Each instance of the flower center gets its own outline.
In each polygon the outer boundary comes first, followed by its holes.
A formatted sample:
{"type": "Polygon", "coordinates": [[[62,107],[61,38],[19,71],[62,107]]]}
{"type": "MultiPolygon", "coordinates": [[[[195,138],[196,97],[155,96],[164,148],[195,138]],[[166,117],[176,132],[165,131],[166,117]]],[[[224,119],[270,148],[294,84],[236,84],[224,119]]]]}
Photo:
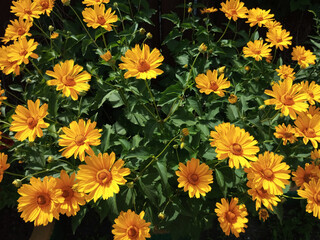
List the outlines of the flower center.
{"type": "Polygon", "coordinates": [[[284,134],[283,132],[284,138],[291,138],[293,135],[293,133],[285,132],[284,134]]]}
{"type": "Polygon", "coordinates": [[[37,204],[40,206],[44,206],[48,204],[49,202],[48,196],[40,195],[38,196],[37,197],[37,204]]]}
{"type": "Polygon", "coordinates": [[[261,50],[259,49],[253,49],[252,52],[256,55],[260,55],[261,54],[261,50]]]}
{"type": "Polygon", "coordinates": [[[32,118],[34,117],[29,117],[27,120],[27,124],[30,129],[32,129],[37,125],[38,121],[39,120],[32,118]]]}
{"type": "Polygon", "coordinates": [[[191,184],[195,185],[199,183],[199,178],[198,174],[192,173],[194,174],[188,175],[188,180],[191,184]]]}
{"type": "Polygon", "coordinates": [[[267,210],[263,209],[262,208],[260,212],[259,212],[261,217],[263,218],[267,218],[268,217],[268,213],[267,210]]]}
{"type": "Polygon", "coordinates": [[[215,91],[220,87],[215,83],[217,82],[213,82],[210,84],[210,88],[214,91],[215,91]]]}
{"type": "Polygon", "coordinates": [[[230,211],[229,210],[226,214],[226,218],[228,222],[233,223],[235,223],[237,219],[236,215],[232,212],[230,211]]]}
{"type": "Polygon", "coordinates": [[[62,79],[62,83],[66,86],[72,86],[76,85],[76,82],[75,82],[73,77],[71,76],[63,76],[62,79]]]}
{"type": "Polygon", "coordinates": [[[311,98],[314,98],[314,96],[313,92],[309,91],[308,92],[308,93],[311,98]]]}
{"type": "Polygon", "coordinates": [[[303,179],[305,183],[309,183],[311,175],[309,174],[305,174],[303,178],[303,179]]]}
{"type": "Polygon", "coordinates": [[[102,184],[106,184],[108,183],[112,180],[112,176],[110,171],[108,171],[105,169],[98,171],[96,175],[97,181],[102,184]]]}
{"type": "Polygon", "coordinates": [[[86,139],[83,135],[78,135],[77,137],[76,135],[75,142],[75,143],[79,146],[83,145],[86,139]]]}
{"type": "Polygon", "coordinates": [[[262,18],[264,17],[260,15],[261,16],[257,16],[257,21],[259,21],[259,22],[265,19],[262,18]]]}
{"type": "Polygon", "coordinates": [[[24,32],[26,32],[24,28],[20,27],[19,27],[17,31],[18,35],[21,36],[24,34],[26,33],[24,32]]]}
{"type": "Polygon", "coordinates": [[[282,103],[285,105],[290,105],[288,106],[294,105],[295,101],[294,103],[293,97],[289,95],[286,95],[281,97],[282,99],[282,103]]]}
{"type": "Polygon", "coordinates": [[[264,176],[269,180],[271,180],[271,179],[273,176],[273,171],[270,169],[264,169],[263,172],[264,176]]]}
{"type": "Polygon", "coordinates": [[[263,199],[267,193],[267,191],[262,187],[261,189],[257,190],[257,192],[259,195],[259,197],[260,195],[263,199]]]}
{"type": "Polygon", "coordinates": [[[150,69],[150,65],[143,59],[140,59],[138,65],[138,71],[141,72],[146,72],[150,69]]]}
{"type": "Polygon", "coordinates": [[[303,130],[304,135],[309,138],[315,138],[316,136],[316,134],[313,128],[307,128],[303,130]]]}
{"type": "Polygon", "coordinates": [[[98,15],[97,18],[97,22],[101,25],[103,25],[106,21],[103,15],[98,15]]]}
{"type": "Polygon", "coordinates": [[[283,41],[282,38],[276,38],[276,42],[279,43],[283,41]]]}
{"type": "Polygon", "coordinates": [[[32,11],[29,9],[24,9],[24,13],[30,15],[32,14],[32,11]]]}
{"type": "Polygon", "coordinates": [[[40,4],[42,8],[42,10],[48,9],[49,8],[49,4],[48,0],[42,0],[40,4]]]}
{"type": "Polygon", "coordinates": [[[231,15],[234,15],[232,16],[237,15],[237,13],[236,9],[231,9],[230,12],[231,10],[231,15]]]}
{"type": "Polygon", "coordinates": [[[242,145],[237,144],[239,143],[234,143],[232,146],[232,153],[236,155],[242,155],[243,154],[243,150],[241,146],[242,145]]]}
{"type": "Polygon", "coordinates": [[[314,196],[315,203],[316,202],[319,206],[320,202],[320,193],[318,193],[318,194],[314,196]]]}
{"type": "Polygon", "coordinates": [[[135,239],[139,236],[139,232],[138,228],[134,226],[130,226],[127,231],[127,234],[130,239],[135,239]]]}
{"type": "Polygon", "coordinates": [[[24,50],[20,51],[20,56],[25,56],[28,52],[26,49],[22,49],[24,50]]]}

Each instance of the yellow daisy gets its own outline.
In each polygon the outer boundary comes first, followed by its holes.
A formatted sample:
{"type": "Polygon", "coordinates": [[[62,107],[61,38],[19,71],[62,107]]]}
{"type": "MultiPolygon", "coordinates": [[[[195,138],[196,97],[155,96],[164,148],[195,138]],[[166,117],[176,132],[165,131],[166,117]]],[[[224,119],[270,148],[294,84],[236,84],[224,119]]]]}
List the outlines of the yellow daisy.
{"type": "Polygon", "coordinates": [[[308,117],[312,118],[313,116],[318,115],[320,114],[320,108],[318,108],[314,105],[310,105],[312,106],[309,106],[309,108],[307,112],[308,117]]]}
{"type": "Polygon", "coordinates": [[[314,160],[319,160],[320,158],[320,150],[318,149],[314,149],[311,153],[311,159],[314,160]]]}
{"type": "Polygon", "coordinates": [[[309,82],[308,81],[304,81],[300,83],[302,87],[301,92],[309,94],[308,95],[308,101],[310,105],[315,105],[315,102],[320,102],[320,85],[316,84],[313,80],[309,85],[309,82]]]}
{"type": "Polygon", "coordinates": [[[224,133],[225,135],[227,131],[227,134],[230,130],[230,122],[226,122],[228,123],[222,123],[216,126],[215,127],[215,131],[211,131],[210,134],[211,139],[208,140],[210,140],[210,144],[212,147],[216,147],[216,141],[218,141],[224,133]]]}
{"type": "Polygon", "coordinates": [[[41,8],[37,3],[30,0],[18,0],[12,2],[13,6],[11,6],[11,12],[13,13],[18,17],[23,17],[21,18],[26,19],[29,21],[33,21],[33,18],[40,18],[41,10],[41,8]]]}
{"type": "Polygon", "coordinates": [[[269,215],[267,210],[265,209],[260,209],[258,215],[259,213],[259,218],[260,222],[262,219],[264,223],[268,217],[269,219],[269,215]]]}
{"type": "Polygon", "coordinates": [[[110,51],[107,51],[107,52],[99,56],[103,59],[103,60],[107,62],[111,60],[112,56],[110,51]]]}
{"type": "Polygon", "coordinates": [[[275,46],[277,50],[278,47],[281,51],[283,51],[283,47],[288,48],[288,46],[292,44],[291,39],[292,41],[292,36],[290,36],[290,32],[287,32],[286,30],[279,28],[273,28],[268,31],[266,35],[267,36],[266,41],[270,42],[270,47],[275,46]]]}
{"type": "Polygon", "coordinates": [[[264,27],[265,27],[269,30],[277,28],[277,29],[280,28],[281,30],[282,26],[281,23],[277,21],[273,20],[268,20],[264,23],[264,27]]]}
{"type": "Polygon", "coordinates": [[[47,16],[50,16],[51,11],[52,11],[54,6],[55,0],[34,0],[34,2],[36,2],[39,7],[40,5],[40,10],[42,14],[47,14],[47,16]]]}
{"type": "Polygon", "coordinates": [[[239,0],[226,0],[226,2],[225,3],[221,3],[221,7],[220,10],[225,13],[225,15],[228,19],[232,19],[231,18],[235,21],[237,21],[238,18],[246,18],[247,16],[248,9],[245,7],[244,8],[244,3],[239,0]]]}
{"type": "Polygon", "coordinates": [[[23,63],[22,62],[27,65],[29,62],[29,57],[36,58],[38,58],[38,55],[32,52],[37,48],[38,44],[38,43],[33,40],[35,39],[30,39],[29,41],[25,38],[19,38],[18,40],[13,43],[13,44],[8,46],[8,57],[9,61],[13,62],[17,61],[18,66],[19,65],[23,63]]]}
{"type": "Polygon", "coordinates": [[[308,184],[312,179],[316,179],[316,182],[319,178],[319,173],[320,171],[319,166],[315,165],[314,161],[310,163],[312,164],[306,163],[304,168],[298,166],[297,170],[294,172],[292,172],[293,177],[292,178],[293,181],[295,182],[296,186],[300,187],[300,189],[304,189],[305,188],[304,184],[306,183],[308,184]]]}
{"type": "Polygon", "coordinates": [[[219,10],[213,7],[210,8],[206,8],[200,9],[201,14],[206,14],[213,13],[219,10]]]}
{"type": "Polygon", "coordinates": [[[87,6],[92,6],[97,5],[106,4],[110,2],[110,0],[83,0],[82,4],[85,4],[87,6]]]}
{"type": "Polygon", "coordinates": [[[310,213],[312,212],[314,217],[318,217],[320,220],[320,180],[313,179],[308,183],[304,184],[305,188],[304,190],[297,190],[298,195],[302,197],[303,198],[307,199],[308,204],[307,204],[306,208],[306,212],[310,213]]]}
{"type": "Polygon", "coordinates": [[[0,49],[0,69],[4,74],[8,75],[12,73],[13,73],[16,75],[20,75],[20,67],[18,63],[18,61],[10,61],[8,54],[10,53],[9,48],[10,47],[2,46],[0,49]]]}
{"type": "Polygon", "coordinates": [[[309,117],[307,113],[300,113],[296,121],[294,122],[297,128],[296,129],[296,136],[299,137],[303,137],[303,141],[305,145],[307,144],[309,140],[312,144],[314,148],[318,148],[318,142],[320,142],[320,115],[317,114],[312,117],[309,117]]]}
{"type": "Polygon", "coordinates": [[[280,65],[278,69],[275,70],[278,72],[278,76],[282,79],[286,79],[288,78],[293,81],[295,78],[294,73],[295,75],[294,69],[289,66],[285,65],[280,65]]]}
{"type": "Polygon", "coordinates": [[[259,27],[260,27],[266,23],[270,20],[273,20],[274,15],[273,14],[269,14],[270,10],[265,10],[258,8],[254,8],[249,10],[248,11],[248,17],[247,15],[248,21],[245,22],[248,23],[249,23],[251,28],[252,27],[256,25],[257,23],[259,27]]]}
{"type": "Polygon", "coordinates": [[[124,57],[122,55],[121,59],[124,63],[119,64],[119,68],[123,70],[124,69],[128,70],[124,75],[125,78],[135,77],[138,79],[148,79],[155,78],[163,73],[163,71],[157,68],[162,64],[162,62],[164,59],[159,50],[155,48],[150,53],[150,49],[148,45],[144,44],[143,45],[141,50],[140,47],[137,43],[132,50],[127,50],[124,57]]]}
{"type": "MultiPolygon", "coordinates": [[[[6,95],[5,97],[4,95],[5,91],[3,88],[2,90],[0,85],[0,107],[1,106],[3,101],[7,99],[6,95]]],[[[1,79],[0,82],[1,84],[1,79]]],[[[1,135],[0,138],[1,140],[1,135]]]]}
{"type": "Polygon", "coordinates": [[[292,125],[290,123],[287,127],[284,123],[281,126],[279,123],[279,125],[275,127],[276,132],[274,134],[276,138],[281,138],[283,141],[283,145],[286,145],[288,140],[291,144],[297,141],[297,139],[295,135],[296,131],[294,127],[290,126],[292,125]]]}
{"type": "Polygon", "coordinates": [[[11,166],[9,165],[11,164],[7,163],[7,159],[8,157],[5,153],[1,153],[0,151],[0,182],[2,181],[4,172],[6,170],[11,166]]]}
{"type": "Polygon", "coordinates": [[[247,47],[243,47],[244,58],[245,57],[253,57],[256,61],[260,61],[264,56],[264,58],[268,58],[270,55],[271,49],[267,43],[263,43],[263,40],[255,40],[254,42],[250,41],[247,43],[247,47]]]}
{"type": "Polygon", "coordinates": [[[293,47],[292,56],[292,60],[298,61],[298,63],[302,69],[308,68],[309,64],[315,65],[316,56],[309,50],[305,50],[305,47],[303,46],[295,46],[297,47],[293,47]]]}
{"type": "Polygon", "coordinates": [[[32,35],[29,31],[32,25],[32,22],[27,20],[22,19],[24,18],[18,18],[20,19],[10,20],[11,25],[10,23],[5,30],[5,34],[2,40],[5,44],[12,40],[16,40],[16,39],[28,36],[30,37],[32,35]]]}

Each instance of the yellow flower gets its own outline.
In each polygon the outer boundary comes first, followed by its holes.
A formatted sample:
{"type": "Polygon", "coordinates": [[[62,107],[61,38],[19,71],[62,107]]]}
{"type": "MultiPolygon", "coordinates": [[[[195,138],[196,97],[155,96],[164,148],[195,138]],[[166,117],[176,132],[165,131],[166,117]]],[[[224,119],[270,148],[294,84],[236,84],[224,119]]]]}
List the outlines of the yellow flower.
{"type": "MultiPolygon", "coordinates": [[[[2,95],[6,92],[5,91],[3,88],[2,90],[0,85],[0,105],[1,107],[2,102],[8,98],[5,96],[2,95]]],[[[1,84],[1,79],[0,82],[1,84]]],[[[0,138],[1,140],[1,135],[0,138]]]]}
{"type": "Polygon", "coordinates": [[[312,212],[314,217],[318,217],[320,220],[320,180],[313,179],[308,183],[304,184],[305,188],[304,190],[297,190],[298,195],[302,197],[303,198],[307,199],[308,204],[307,204],[306,208],[306,212],[310,213],[312,212]]]}
{"type": "Polygon", "coordinates": [[[128,70],[124,75],[125,78],[135,77],[138,79],[148,79],[155,78],[163,73],[163,71],[157,68],[161,65],[164,58],[158,49],[154,48],[150,54],[150,49],[148,45],[144,44],[143,45],[141,50],[140,47],[137,43],[132,50],[127,50],[124,57],[122,55],[121,59],[124,63],[119,64],[120,69],[126,69],[128,70]]]}
{"type": "Polygon", "coordinates": [[[292,60],[298,61],[298,63],[302,69],[308,68],[309,64],[315,65],[316,56],[309,50],[305,50],[305,47],[303,46],[295,46],[297,47],[293,47],[292,56],[292,60]]]}
{"type": "Polygon", "coordinates": [[[295,78],[294,73],[295,75],[294,69],[289,66],[285,65],[280,65],[278,69],[275,70],[278,72],[278,77],[279,75],[281,79],[286,79],[288,78],[293,81],[295,78]]]}
{"type": "Polygon", "coordinates": [[[7,157],[8,157],[5,153],[1,153],[0,151],[0,182],[2,181],[4,172],[6,170],[11,166],[9,165],[11,164],[7,163],[7,157]]]}
{"type": "Polygon", "coordinates": [[[263,57],[268,58],[270,55],[271,49],[267,43],[263,43],[263,40],[255,40],[254,42],[250,41],[247,43],[247,47],[243,47],[243,53],[246,55],[243,57],[252,57],[257,61],[263,60],[262,59],[263,57]]]}
{"type": "Polygon", "coordinates": [[[102,55],[100,55],[101,58],[107,62],[112,58],[111,52],[109,51],[108,51],[102,55]]]}
{"type": "Polygon", "coordinates": [[[267,210],[265,209],[260,209],[258,215],[259,213],[259,220],[263,220],[264,223],[266,219],[269,218],[269,215],[267,210]]]}
{"type": "Polygon", "coordinates": [[[304,168],[298,166],[297,170],[294,172],[292,172],[293,177],[292,178],[293,181],[295,182],[296,186],[300,187],[300,189],[305,189],[305,188],[304,184],[307,183],[308,184],[312,179],[316,179],[316,182],[319,178],[319,173],[320,171],[319,166],[315,165],[314,161],[310,163],[312,164],[306,163],[304,168]]]}
{"type": "Polygon", "coordinates": [[[199,159],[192,158],[191,160],[187,161],[186,165],[179,163],[179,170],[174,173],[179,177],[177,180],[179,183],[178,187],[180,188],[183,187],[185,192],[189,191],[188,192],[190,198],[197,197],[195,198],[200,198],[200,195],[204,196],[211,191],[210,183],[213,183],[213,179],[212,170],[209,169],[209,166],[204,163],[200,164],[199,159]]]}
{"type": "Polygon", "coordinates": [[[59,33],[55,32],[53,32],[50,36],[51,39],[56,39],[59,35],[59,33]]]}
{"type": "Polygon", "coordinates": [[[42,14],[47,14],[47,16],[50,16],[50,14],[54,6],[55,0],[34,0],[34,2],[36,2],[39,7],[40,5],[40,9],[42,14]]]}
{"type": "Polygon", "coordinates": [[[192,8],[190,7],[188,7],[188,13],[191,13],[192,12],[192,8]]]}
{"type": "Polygon", "coordinates": [[[83,21],[86,22],[88,27],[92,27],[95,29],[99,27],[103,28],[107,31],[111,31],[113,26],[115,25],[111,24],[118,21],[118,18],[116,14],[115,16],[115,11],[111,13],[112,9],[110,8],[109,7],[106,11],[104,6],[106,5],[103,4],[99,5],[94,5],[94,8],[85,8],[85,10],[81,12],[84,18],[83,21]]]}
{"type": "Polygon", "coordinates": [[[317,84],[313,81],[309,84],[308,80],[300,83],[302,87],[301,92],[303,93],[307,93],[308,95],[308,101],[310,105],[315,105],[315,102],[320,102],[320,85],[317,84]]]}
{"type": "Polygon", "coordinates": [[[19,62],[17,61],[10,61],[8,54],[10,53],[9,48],[10,47],[2,46],[0,49],[0,69],[4,74],[9,75],[10,73],[14,73],[15,75],[19,75],[20,73],[20,67],[17,63],[19,62]]]}
{"type": "Polygon", "coordinates": [[[30,39],[29,41],[25,38],[19,38],[17,42],[16,40],[12,45],[8,46],[8,55],[9,61],[13,62],[16,61],[18,65],[23,64],[21,63],[28,64],[29,62],[29,57],[36,58],[38,58],[38,55],[32,52],[37,48],[38,44],[38,43],[33,40],[35,39],[30,39]]]}
{"type": "Polygon", "coordinates": [[[110,0],[83,0],[82,4],[85,4],[87,6],[92,6],[97,5],[106,4],[110,2],[110,0]]]}
{"type": "Polygon", "coordinates": [[[275,16],[273,14],[269,14],[270,10],[266,10],[268,11],[258,8],[253,8],[248,11],[248,21],[246,21],[246,23],[250,23],[250,27],[252,27],[256,25],[257,23],[259,27],[260,27],[266,23],[268,22],[266,21],[273,20],[271,19],[275,16]]]}
{"type": "Polygon", "coordinates": [[[275,127],[276,132],[274,134],[276,138],[281,138],[283,142],[283,145],[286,145],[288,140],[291,144],[297,141],[297,139],[295,135],[296,132],[294,127],[290,126],[292,125],[290,123],[287,127],[284,123],[281,126],[279,123],[279,125],[275,127]]]}
{"type": "Polygon", "coordinates": [[[93,199],[95,203],[101,196],[103,199],[107,199],[113,197],[114,193],[118,193],[120,190],[119,185],[123,185],[126,183],[126,179],[123,177],[130,174],[130,168],[123,168],[124,162],[121,158],[116,161],[115,154],[113,151],[110,155],[107,153],[101,154],[100,152],[97,157],[94,153],[90,156],[85,157],[86,165],[79,165],[79,170],[77,176],[78,182],[77,187],[80,192],[88,193],[87,200],[89,201],[93,199]]]}
{"type": "Polygon", "coordinates": [[[61,195],[61,190],[56,188],[56,179],[52,177],[45,176],[42,182],[40,178],[31,177],[30,184],[24,184],[18,189],[18,193],[21,195],[18,200],[18,212],[22,212],[21,215],[25,222],[34,222],[34,226],[44,225],[44,226],[53,221],[53,218],[59,219],[59,210],[57,207],[57,203],[63,203],[64,199],[61,195]]]}
{"type": "Polygon", "coordinates": [[[12,40],[15,40],[22,37],[31,36],[31,32],[30,34],[29,31],[32,25],[32,22],[24,19],[20,17],[19,19],[11,20],[10,21],[11,24],[8,25],[5,31],[5,34],[2,40],[5,44],[12,40]]]}
{"type": "Polygon", "coordinates": [[[244,204],[242,204],[238,205],[238,198],[231,198],[230,202],[226,199],[222,198],[221,203],[217,202],[215,212],[217,213],[218,219],[220,226],[225,234],[228,236],[230,235],[230,232],[236,236],[237,237],[239,237],[239,233],[244,232],[246,231],[243,229],[247,227],[246,223],[249,221],[246,217],[248,215],[247,210],[244,204]]]}
{"type": "Polygon", "coordinates": [[[69,159],[73,154],[75,159],[79,155],[80,161],[84,161],[85,156],[85,152],[88,154],[93,154],[93,151],[90,146],[96,146],[100,145],[101,129],[95,129],[96,125],[96,122],[91,122],[90,118],[87,123],[81,118],[78,122],[74,121],[69,124],[70,128],[66,127],[63,127],[62,130],[65,133],[61,135],[60,134],[59,145],[65,147],[59,151],[63,151],[61,155],[69,159]]]}
{"type": "Polygon", "coordinates": [[[203,53],[207,51],[207,46],[203,43],[202,42],[198,49],[199,51],[199,52],[203,53]]]}
{"type": "Polygon", "coordinates": [[[239,0],[226,0],[226,2],[225,3],[221,3],[221,7],[223,7],[219,9],[226,14],[225,15],[228,19],[232,19],[231,18],[235,21],[237,21],[238,18],[246,18],[247,16],[248,9],[245,7],[244,8],[244,3],[239,0]]]}
{"type": "Polygon", "coordinates": [[[225,96],[225,89],[230,87],[230,82],[225,78],[223,72],[219,77],[218,75],[218,71],[216,70],[210,71],[212,70],[207,70],[206,74],[199,74],[195,79],[196,83],[196,87],[200,89],[200,93],[204,93],[208,95],[213,92],[214,93],[221,97],[225,96]]]}
{"type": "Polygon", "coordinates": [[[319,160],[320,158],[320,150],[318,149],[314,149],[311,153],[311,159],[314,160],[319,160]]]}
{"type": "Polygon", "coordinates": [[[296,136],[299,137],[303,137],[303,141],[305,145],[307,144],[309,140],[312,144],[314,148],[318,148],[318,142],[320,142],[320,115],[318,114],[314,115],[313,117],[309,117],[307,113],[300,113],[296,121],[294,122],[297,128],[296,129],[296,136]]]}
{"type": "Polygon", "coordinates": [[[75,179],[75,173],[74,173],[70,176],[67,174],[65,170],[61,170],[60,174],[60,178],[55,179],[57,183],[56,185],[56,189],[61,189],[61,195],[64,199],[64,201],[60,203],[57,207],[59,210],[60,214],[65,214],[69,217],[72,216],[70,215],[75,216],[80,209],[79,205],[85,205],[86,201],[85,200],[85,195],[82,193],[80,193],[76,190],[75,185],[77,182],[75,179]]]}
{"type": "Polygon", "coordinates": [[[26,19],[29,21],[33,21],[33,18],[40,18],[41,11],[41,7],[35,2],[33,2],[30,0],[18,0],[12,2],[13,6],[11,6],[11,12],[15,14],[18,17],[23,17],[21,18],[26,19]]]}
{"type": "Polygon", "coordinates": [[[228,98],[229,103],[234,104],[237,102],[238,98],[236,95],[232,94],[230,94],[230,96],[228,98]]]}
{"type": "Polygon", "coordinates": [[[181,131],[182,135],[184,136],[188,136],[189,135],[189,131],[188,128],[183,128],[181,131]]]}
{"type": "Polygon", "coordinates": [[[61,62],[55,65],[53,71],[47,70],[46,74],[54,78],[54,79],[47,81],[47,84],[50,86],[56,85],[56,91],[62,90],[63,95],[67,97],[71,96],[72,100],[78,100],[78,96],[80,92],[87,91],[89,90],[90,86],[87,82],[91,80],[91,75],[86,71],[82,71],[83,67],[78,65],[74,65],[74,60],[66,60],[65,62],[61,62]]]}
{"type": "Polygon", "coordinates": [[[314,105],[311,105],[311,107],[310,105],[307,113],[308,117],[312,118],[314,116],[317,114],[319,115],[320,113],[320,108],[318,108],[314,105]]]}
{"type": "Polygon", "coordinates": [[[27,137],[31,143],[35,140],[36,136],[41,137],[43,136],[42,128],[46,128],[50,125],[44,122],[44,117],[48,114],[47,110],[49,105],[43,104],[40,108],[40,101],[38,98],[35,103],[31,100],[27,101],[28,108],[26,108],[21,105],[17,105],[15,112],[17,114],[12,115],[13,122],[11,124],[10,131],[14,131],[17,132],[14,137],[20,141],[24,141],[27,137]]]}
{"type": "Polygon", "coordinates": [[[267,20],[266,24],[265,22],[264,25],[267,29],[268,27],[268,30],[274,29],[278,29],[279,27],[281,30],[282,26],[281,23],[274,20],[267,20]]]}
{"type": "Polygon", "coordinates": [[[301,93],[300,91],[302,87],[297,84],[293,84],[291,79],[287,78],[282,82],[276,83],[272,86],[272,90],[265,90],[265,93],[273,98],[264,101],[265,105],[276,105],[275,108],[276,110],[281,109],[281,113],[285,116],[290,115],[291,119],[296,119],[296,113],[306,112],[308,108],[308,104],[304,101],[307,101],[308,97],[307,93],[301,93]]]}
{"type": "Polygon", "coordinates": [[[248,173],[247,175],[248,179],[253,182],[253,187],[259,189],[263,188],[265,190],[270,194],[275,195],[283,195],[283,188],[290,183],[287,179],[290,179],[290,175],[289,165],[281,161],[283,160],[283,156],[276,154],[272,152],[266,151],[263,155],[259,153],[258,161],[251,163],[251,168],[247,168],[243,169],[248,173]]]}
{"type": "Polygon", "coordinates": [[[144,240],[151,237],[150,232],[149,234],[150,228],[148,227],[152,224],[150,222],[146,222],[143,218],[145,214],[143,210],[139,215],[129,209],[127,212],[125,212],[121,211],[119,216],[115,220],[115,224],[113,224],[113,228],[112,233],[114,236],[114,240],[144,240]]]}
{"type": "Polygon", "coordinates": [[[70,5],[70,1],[72,0],[61,0],[62,4],[66,6],[69,6],[70,5]]]}
{"type": "Polygon", "coordinates": [[[200,9],[201,14],[206,14],[213,13],[219,10],[213,7],[210,8],[206,8],[200,9]]]}
{"type": "Polygon", "coordinates": [[[240,165],[243,166],[250,167],[248,160],[255,161],[257,160],[256,154],[259,152],[259,147],[255,145],[258,143],[250,134],[243,129],[241,129],[232,124],[232,125],[227,124],[223,123],[216,127],[217,133],[211,132],[210,135],[214,138],[209,140],[212,141],[211,146],[216,146],[215,152],[216,150],[218,160],[223,160],[229,157],[229,167],[239,169],[240,165]]]}
{"type": "Polygon", "coordinates": [[[268,31],[266,35],[267,36],[266,41],[270,42],[270,47],[275,46],[277,50],[278,47],[281,51],[283,51],[283,47],[288,48],[288,45],[291,45],[292,36],[290,36],[290,32],[285,31],[287,30],[283,30],[280,28],[273,28],[268,31]]]}

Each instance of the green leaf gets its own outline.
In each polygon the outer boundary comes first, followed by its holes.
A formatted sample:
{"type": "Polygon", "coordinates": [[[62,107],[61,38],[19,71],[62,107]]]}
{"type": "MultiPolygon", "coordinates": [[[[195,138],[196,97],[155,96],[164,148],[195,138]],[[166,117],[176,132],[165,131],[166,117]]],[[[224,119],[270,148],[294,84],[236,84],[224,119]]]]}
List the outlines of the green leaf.
{"type": "Polygon", "coordinates": [[[152,204],[157,205],[156,200],[157,194],[155,192],[154,186],[145,185],[142,181],[141,177],[140,179],[139,177],[139,184],[143,193],[144,193],[147,198],[148,199],[149,199],[152,204]]]}
{"type": "Polygon", "coordinates": [[[217,169],[215,169],[215,173],[217,184],[222,188],[226,187],[225,186],[225,183],[223,174],[217,169]]]}
{"type": "Polygon", "coordinates": [[[82,48],[81,46],[82,55],[84,56],[86,53],[89,46],[92,42],[92,40],[90,39],[84,39],[82,42],[82,48]]]}
{"type": "Polygon", "coordinates": [[[182,90],[183,90],[180,84],[179,83],[175,83],[177,84],[171,85],[166,89],[162,92],[161,97],[158,103],[158,106],[163,106],[163,105],[171,103],[175,101],[178,96],[180,96],[181,93],[182,95],[182,90]]]}
{"type": "Polygon", "coordinates": [[[14,91],[21,92],[23,92],[23,89],[21,85],[16,84],[12,84],[8,86],[10,87],[9,88],[14,91]]]}
{"type": "Polygon", "coordinates": [[[167,187],[168,183],[168,175],[167,171],[166,162],[164,161],[158,160],[156,163],[156,165],[154,165],[156,169],[157,169],[162,180],[165,188],[167,187]]]}
{"type": "Polygon", "coordinates": [[[88,209],[84,206],[83,208],[82,206],[79,212],[78,211],[76,215],[72,217],[71,221],[73,234],[75,234],[76,231],[78,227],[81,223],[86,214],[88,209]]]}
{"type": "Polygon", "coordinates": [[[227,108],[227,113],[226,113],[229,120],[231,121],[235,121],[239,119],[239,115],[237,106],[233,105],[228,105],[227,108]]]}
{"type": "Polygon", "coordinates": [[[110,137],[112,132],[113,134],[113,130],[111,125],[107,124],[106,123],[103,127],[102,144],[102,151],[105,152],[107,151],[110,145],[110,137]]]}
{"type": "Polygon", "coordinates": [[[174,39],[182,36],[182,33],[177,30],[178,29],[173,29],[167,36],[164,40],[162,44],[163,45],[167,44],[169,42],[174,39]]]}
{"type": "Polygon", "coordinates": [[[174,12],[169,13],[171,14],[164,14],[161,16],[162,18],[170,21],[175,25],[178,27],[179,27],[180,21],[179,16],[174,12]]]}

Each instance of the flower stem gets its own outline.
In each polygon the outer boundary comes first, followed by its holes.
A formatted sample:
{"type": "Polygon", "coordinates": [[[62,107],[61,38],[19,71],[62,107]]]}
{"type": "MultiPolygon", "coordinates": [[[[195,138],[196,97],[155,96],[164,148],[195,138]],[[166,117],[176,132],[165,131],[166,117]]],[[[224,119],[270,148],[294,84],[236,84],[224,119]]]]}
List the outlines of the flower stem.
{"type": "Polygon", "coordinates": [[[18,177],[26,177],[23,175],[19,174],[6,171],[4,171],[4,173],[10,175],[18,177]]]}
{"type": "Polygon", "coordinates": [[[108,50],[107,44],[106,41],[103,30],[102,29],[101,27],[101,33],[102,35],[105,48],[108,50]]]}
{"type": "Polygon", "coordinates": [[[158,111],[154,96],[153,95],[150,88],[148,83],[147,80],[144,80],[150,96],[152,100],[156,113],[160,121],[161,119],[161,118],[158,111]]]}
{"type": "Polygon", "coordinates": [[[222,39],[226,32],[228,28],[231,21],[231,19],[229,19],[228,23],[223,33],[217,42],[217,43],[220,42],[221,38],[222,39]]]}

